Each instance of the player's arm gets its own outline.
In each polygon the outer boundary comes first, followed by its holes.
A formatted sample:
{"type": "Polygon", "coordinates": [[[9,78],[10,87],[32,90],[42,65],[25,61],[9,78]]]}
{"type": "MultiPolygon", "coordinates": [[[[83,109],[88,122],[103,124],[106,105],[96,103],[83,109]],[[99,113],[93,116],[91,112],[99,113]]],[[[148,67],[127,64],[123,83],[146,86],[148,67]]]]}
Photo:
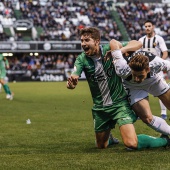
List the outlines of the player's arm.
{"type": "Polygon", "coordinates": [[[162,52],[163,56],[162,54],[162,59],[166,60],[168,56],[168,51],[166,51],[162,52]]]}
{"type": "Polygon", "coordinates": [[[124,78],[128,77],[131,73],[131,70],[128,64],[127,63],[127,62],[123,57],[121,50],[121,46],[120,45],[117,41],[111,40],[110,42],[111,54],[113,59],[113,63],[115,66],[115,70],[117,75],[123,78],[124,78]]]}
{"type": "Polygon", "coordinates": [[[79,55],[76,59],[74,66],[74,69],[71,75],[67,80],[67,84],[66,85],[68,89],[73,89],[77,86],[78,82],[78,80],[83,70],[83,62],[81,58],[81,55],[79,55]]]}
{"type": "Polygon", "coordinates": [[[166,60],[163,59],[157,56],[154,58],[155,59],[151,61],[150,64],[150,68],[151,68],[153,72],[158,73],[161,71],[170,71],[170,61],[166,60]]]}
{"type": "Polygon", "coordinates": [[[161,37],[159,40],[160,50],[161,48],[162,53],[162,57],[161,58],[165,60],[166,58],[167,60],[168,54],[168,50],[165,42],[163,38],[161,37]]]}
{"type": "Polygon", "coordinates": [[[9,63],[6,57],[3,58],[3,59],[5,63],[6,68],[9,69],[9,63]]]}
{"type": "Polygon", "coordinates": [[[112,48],[117,49],[119,49],[123,47],[121,43],[118,41],[114,39],[111,40],[109,46],[110,44],[110,48],[111,50],[107,51],[105,55],[104,60],[105,61],[109,60],[112,56],[111,55],[111,51],[114,49],[112,48]],[[115,47],[113,47],[113,46],[114,46],[115,47]]]}
{"type": "Polygon", "coordinates": [[[132,51],[137,51],[138,50],[142,47],[142,43],[139,41],[136,40],[132,40],[128,42],[127,45],[122,47],[121,50],[122,54],[132,51]]]}
{"type": "Polygon", "coordinates": [[[78,83],[78,80],[79,76],[73,75],[71,75],[67,80],[67,88],[70,89],[74,89],[78,83]]]}

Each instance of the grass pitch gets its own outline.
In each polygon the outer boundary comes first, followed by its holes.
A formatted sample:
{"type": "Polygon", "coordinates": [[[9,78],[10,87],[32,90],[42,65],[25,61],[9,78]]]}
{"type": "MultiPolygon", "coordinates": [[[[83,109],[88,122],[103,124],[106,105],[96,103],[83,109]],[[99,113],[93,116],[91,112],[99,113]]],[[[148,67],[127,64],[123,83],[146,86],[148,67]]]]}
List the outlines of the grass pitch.
{"type": "MultiPolygon", "coordinates": [[[[66,82],[45,82],[13,83],[9,83],[10,88],[15,94],[13,102],[5,99],[5,94],[3,90],[0,94],[0,127],[1,131],[0,138],[0,169],[5,170],[63,170],[67,169],[74,170],[156,170],[169,170],[170,166],[170,149],[166,149],[162,148],[138,151],[127,151],[122,143],[118,127],[112,131],[115,137],[119,138],[120,144],[104,150],[95,149],[94,139],[93,122],[91,113],[92,101],[89,89],[86,81],[80,81],[79,84],[75,90],[70,90],[66,89],[66,82]],[[26,124],[27,119],[31,119],[31,124],[26,124]]],[[[139,120],[135,124],[135,126],[137,133],[143,133],[159,137],[160,134],[152,130],[139,120]]],[[[158,99],[150,96],[150,101],[152,110],[155,115],[160,115],[160,111],[158,99]]],[[[168,110],[168,115],[170,118],[170,113],[168,110]]],[[[166,121],[170,124],[170,120],[166,121]]]]}

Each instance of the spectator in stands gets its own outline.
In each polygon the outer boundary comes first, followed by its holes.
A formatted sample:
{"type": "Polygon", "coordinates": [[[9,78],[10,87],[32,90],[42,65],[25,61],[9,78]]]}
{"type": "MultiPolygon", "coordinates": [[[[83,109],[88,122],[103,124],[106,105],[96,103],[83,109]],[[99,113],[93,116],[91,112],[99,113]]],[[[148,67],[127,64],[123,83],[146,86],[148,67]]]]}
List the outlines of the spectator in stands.
{"type": "Polygon", "coordinates": [[[167,40],[170,38],[166,35],[168,35],[168,31],[170,28],[170,24],[167,16],[168,12],[168,8],[167,4],[157,4],[159,3],[151,4],[147,4],[142,2],[136,1],[128,2],[126,1],[123,6],[116,6],[117,10],[121,17],[121,19],[125,26],[131,39],[136,39],[136,40],[145,35],[145,32],[140,30],[143,30],[143,24],[145,20],[150,19],[154,22],[155,22],[155,27],[158,29],[155,29],[156,33],[162,36],[167,40]]]}

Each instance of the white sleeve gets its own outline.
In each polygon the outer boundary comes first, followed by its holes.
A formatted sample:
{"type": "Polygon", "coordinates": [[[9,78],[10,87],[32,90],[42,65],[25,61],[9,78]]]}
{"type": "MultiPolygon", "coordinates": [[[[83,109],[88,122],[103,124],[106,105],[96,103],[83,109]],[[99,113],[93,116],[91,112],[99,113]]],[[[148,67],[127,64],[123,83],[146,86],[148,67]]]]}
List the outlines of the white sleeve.
{"type": "Polygon", "coordinates": [[[151,70],[151,72],[156,73],[160,72],[161,71],[170,71],[170,61],[166,60],[163,59],[157,56],[149,63],[149,66],[151,70]]]}
{"type": "Polygon", "coordinates": [[[115,50],[111,52],[112,54],[113,59],[113,63],[115,66],[115,68],[116,74],[124,79],[128,77],[130,74],[131,76],[131,70],[128,64],[127,65],[127,61],[124,59],[120,50],[115,50]]]}
{"type": "Polygon", "coordinates": [[[159,45],[162,52],[167,51],[168,51],[167,47],[163,38],[161,36],[159,39],[159,45]]]}
{"type": "Polygon", "coordinates": [[[137,41],[140,41],[143,45],[143,38],[139,38],[139,40],[137,41]]]}

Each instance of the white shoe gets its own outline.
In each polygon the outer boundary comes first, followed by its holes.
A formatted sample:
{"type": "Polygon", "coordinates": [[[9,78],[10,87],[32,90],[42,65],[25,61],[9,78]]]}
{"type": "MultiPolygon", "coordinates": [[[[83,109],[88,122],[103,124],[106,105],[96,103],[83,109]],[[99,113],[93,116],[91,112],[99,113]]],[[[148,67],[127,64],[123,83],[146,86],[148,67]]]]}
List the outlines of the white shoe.
{"type": "Polygon", "coordinates": [[[6,99],[10,99],[10,96],[12,95],[8,94],[6,95],[6,99]]]}
{"type": "Polygon", "coordinates": [[[13,94],[9,95],[11,94],[7,94],[6,97],[6,99],[11,100],[13,100],[13,94]]]}
{"type": "Polygon", "coordinates": [[[13,100],[13,94],[11,94],[9,100],[13,100]]]}

